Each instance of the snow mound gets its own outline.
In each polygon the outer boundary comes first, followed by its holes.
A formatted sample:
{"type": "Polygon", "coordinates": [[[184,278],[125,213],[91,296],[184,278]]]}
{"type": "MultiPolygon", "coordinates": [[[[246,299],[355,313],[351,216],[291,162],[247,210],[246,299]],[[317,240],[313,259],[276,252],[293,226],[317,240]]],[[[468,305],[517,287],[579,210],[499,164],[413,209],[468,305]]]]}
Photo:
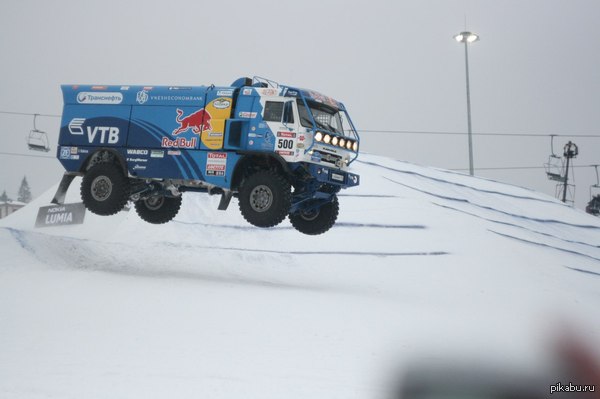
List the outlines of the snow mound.
{"type": "MultiPolygon", "coordinates": [[[[34,228],[38,207],[48,205],[56,187],[0,222],[0,319],[7,328],[0,328],[0,397],[196,397],[199,392],[208,397],[324,397],[333,398],[374,397],[381,393],[379,374],[389,361],[397,362],[425,347],[439,349],[455,342],[477,354],[484,347],[490,357],[509,354],[520,362],[540,360],[540,329],[556,315],[577,321],[581,327],[599,339],[600,321],[590,316],[597,314],[600,276],[600,220],[537,192],[498,182],[370,155],[361,155],[353,170],[361,175],[361,186],[341,192],[339,222],[326,234],[314,237],[297,233],[287,221],[273,229],[258,229],[247,224],[239,214],[235,198],[226,212],[216,210],[219,198],[196,193],[185,193],[181,211],[171,223],[156,226],[142,222],[133,209],[108,218],[87,213],[83,225],[34,228]]],[[[79,202],[79,183],[76,179],[68,193],[67,202],[79,202]]]]}

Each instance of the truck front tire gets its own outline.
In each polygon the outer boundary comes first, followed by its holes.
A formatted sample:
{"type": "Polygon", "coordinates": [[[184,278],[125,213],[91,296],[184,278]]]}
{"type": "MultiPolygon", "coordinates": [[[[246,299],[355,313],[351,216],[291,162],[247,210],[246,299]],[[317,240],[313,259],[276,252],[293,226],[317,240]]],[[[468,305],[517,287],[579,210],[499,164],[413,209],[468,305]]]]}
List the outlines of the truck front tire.
{"type": "Polygon", "coordinates": [[[339,211],[339,205],[337,197],[334,195],[332,201],[323,205],[319,208],[308,212],[301,211],[289,215],[290,222],[297,231],[309,235],[318,235],[326,232],[334,225],[337,219],[339,211]]]}
{"type": "Polygon", "coordinates": [[[129,193],[129,183],[128,179],[117,165],[110,163],[98,163],[90,168],[83,177],[81,188],[81,198],[86,208],[93,213],[104,216],[115,214],[122,210],[128,201],[129,193]]]}
{"type": "Polygon", "coordinates": [[[255,173],[248,177],[242,184],[239,191],[239,205],[242,216],[251,224],[258,227],[272,227],[281,223],[285,218],[289,211],[291,204],[291,187],[289,182],[282,176],[274,170],[263,170],[255,173]]]}
{"type": "Polygon", "coordinates": [[[156,224],[163,224],[168,222],[176,216],[180,209],[182,201],[182,196],[176,197],[154,196],[147,199],[139,200],[135,202],[135,209],[140,218],[149,223],[156,224]]]}

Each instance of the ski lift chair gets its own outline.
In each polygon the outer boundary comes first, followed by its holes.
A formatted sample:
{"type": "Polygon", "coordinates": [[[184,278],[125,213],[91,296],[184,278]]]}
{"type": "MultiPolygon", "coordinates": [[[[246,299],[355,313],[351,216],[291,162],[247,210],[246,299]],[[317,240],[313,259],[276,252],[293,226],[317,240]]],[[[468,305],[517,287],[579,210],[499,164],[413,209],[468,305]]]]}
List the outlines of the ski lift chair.
{"type": "Polygon", "coordinates": [[[560,182],[564,182],[566,177],[564,170],[564,159],[558,156],[554,153],[553,146],[553,140],[555,135],[550,135],[551,139],[551,154],[548,159],[548,162],[544,164],[544,166],[548,179],[560,182]]]}
{"type": "Polygon", "coordinates": [[[596,184],[590,186],[590,200],[585,208],[586,212],[595,216],[600,216],[600,177],[598,171],[598,165],[591,165],[595,168],[597,180],[596,184]]]}
{"type": "Polygon", "coordinates": [[[564,167],[564,160],[560,157],[553,154],[548,157],[548,162],[544,164],[544,166],[548,179],[555,181],[561,182],[565,182],[564,167]]]}
{"type": "Polygon", "coordinates": [[[36,122],[37,114],[34,114],[34,119],[33,124],[34,126],[32,130],[31,129],[27,138],[27,145],[30,150],[48,152],[50,149],[50,147],[47,135],[44,131],[37,129],[36,122]]]}

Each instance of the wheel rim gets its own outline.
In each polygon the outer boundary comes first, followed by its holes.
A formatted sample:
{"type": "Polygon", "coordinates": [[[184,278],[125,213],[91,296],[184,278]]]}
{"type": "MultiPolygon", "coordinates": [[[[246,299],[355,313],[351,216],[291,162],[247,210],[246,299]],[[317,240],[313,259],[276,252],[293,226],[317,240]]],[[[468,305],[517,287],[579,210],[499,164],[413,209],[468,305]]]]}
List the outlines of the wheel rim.
{"type": "Polygon", "coordinates": [[[300,212],[300,214],[301,218],[307,221],[312,221],[316,219],[319,215],[319,209],[315,209],[310,211],[304,212],[300,212]]]}
{"type": "Polygon", "coordinates": [[[259,185],[252,190],[250,194],[250,204],[252,209],[257,212],[264,212],[268,210],[271,206],[273,202],[273,194],[271,190],[268,186],[264,185],[259,185]]]}
{"type": "Polygon", "coordinates": [[[91,194],[94,200],[99,201],[105,201],[111,194],[113,185],[110,179],[106,176],[98,176],[92,181],[91,188],[91,194]]]}
{"type": "Polygon", "coordinates": [[[155,197],[151,197],[145,200],[144,201],[144,202],[146,206],[149,210],[157,210],[161,208],[164,202],[164,197],[160,196],[161,197],[157,196],[155,197]]]}

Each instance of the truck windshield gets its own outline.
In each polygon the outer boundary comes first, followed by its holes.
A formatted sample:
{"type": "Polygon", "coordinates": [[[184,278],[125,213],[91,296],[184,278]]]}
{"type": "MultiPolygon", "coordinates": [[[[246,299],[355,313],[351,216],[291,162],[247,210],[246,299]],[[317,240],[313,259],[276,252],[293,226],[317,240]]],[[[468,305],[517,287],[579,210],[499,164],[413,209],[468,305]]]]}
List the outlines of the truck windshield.
{"type": "MultiPolygon", "coordinates": [[[[337,134],[344,135],[344,126],[342,117],[340,111],[327,105],[311,101],[307,101],[311,113],[318,128],[326,130],[337,134]]],[[[301,125],[305,127],[312,128],[313,126],[309,113],[301,99],[298,99],[297,102],[301,125]]]]}

